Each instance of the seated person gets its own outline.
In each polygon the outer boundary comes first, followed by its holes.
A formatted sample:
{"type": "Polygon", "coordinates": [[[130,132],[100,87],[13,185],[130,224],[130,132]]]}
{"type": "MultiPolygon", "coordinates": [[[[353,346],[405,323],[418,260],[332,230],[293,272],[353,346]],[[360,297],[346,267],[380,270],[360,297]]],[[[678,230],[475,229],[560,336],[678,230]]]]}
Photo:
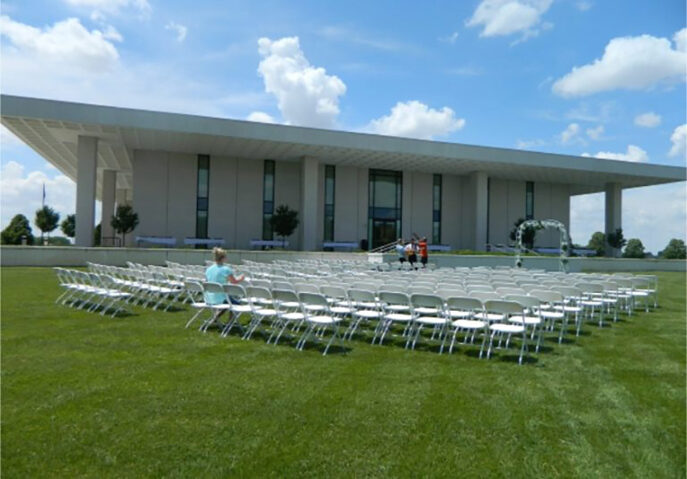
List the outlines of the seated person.
{"type": "MultiPolygon", "coordinates": [[[[233,284],[237,284],[241,282],[245,279],[245,275],[240,275],[239,277],[235,277],[232,269],[224,264],[226,257],[226,251],[216,246],[213,250],[213,255],[215,263],[207,268],[205,274],[207,281],[222,284],[226,284],[227,280],[233,284]]],[[[217,304],[226,303],[226,296],[219,293],[205,293],[205,302],[210,305],[217,304]]],[[[224,312],[222,309],[213,320],[217,321],[224,312]]],[[[233,298],[229,298],[232,303],[237,303],[233,298]]]]}

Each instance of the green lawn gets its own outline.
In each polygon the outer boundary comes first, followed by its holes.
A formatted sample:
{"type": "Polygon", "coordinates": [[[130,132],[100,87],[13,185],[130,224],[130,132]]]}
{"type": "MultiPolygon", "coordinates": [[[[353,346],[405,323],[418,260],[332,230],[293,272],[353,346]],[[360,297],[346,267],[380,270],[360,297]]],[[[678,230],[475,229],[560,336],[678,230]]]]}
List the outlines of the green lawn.
{"type": "Polygon", "coordinates": [[[604,328],[586,324],[584,335],[561,346],[548,339],[537,360],[521,366],[497,356],[488,361],[475,358],[475,347],[462,347],[450,357],[425,350],[412,352],[393,345],[378,347],[354,339],[349,353],[322,357],[316,348],[299,352],[289,345],[269,346],[258,336],[248,342],[183,328],[190,312],[161,313],[136,308],[133,316],[112,319],[52,304],[60,292],[51,269],[2,268],[2,477],[289,477],[302,476],[317,477],[685,477],[685,275],[660,272],[660,309],[647,314],[641,313],[604,328]]]}

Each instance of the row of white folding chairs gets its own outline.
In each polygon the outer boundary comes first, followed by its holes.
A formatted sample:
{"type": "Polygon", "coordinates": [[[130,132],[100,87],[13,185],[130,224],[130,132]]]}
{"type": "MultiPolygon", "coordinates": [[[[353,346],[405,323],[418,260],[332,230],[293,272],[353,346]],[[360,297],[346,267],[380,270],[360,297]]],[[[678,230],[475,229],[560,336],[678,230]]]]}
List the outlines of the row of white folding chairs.
{"type": "MultiPolygon", "coordinates": [[[[507,342],[514,333],[521,334],[525,328],[533,339],[537,335],[537,351],[545,323],[561,322],[561,333],[567,325],[567,316],[562,295],[550,291],[529,297],[522,295],[508,295],[502,298],[472,296],[445,299],[435,295],[421,294],[408,295],[398,292],[382,291],[376,295],[370,291],[323,286],[320,292],[299,292],[276,289],[271,291],[263,287],[249,287],[244,290],[241,286],[205,284],[204,288],[214,288],[215,293],[224,291],[229,297],[245,299],[248,304],[222,304],[214,307],[239,312],[251,312],[251,321],[243,337],[249,337],[268,316],[278,321],[268,340],[275,336],[276,343],[286,329],[284,314],[293,321],[302,321],[308,315],[303,309],[303,302],[298,303],[293,299],[308,295],[323,296],[328,308],[320,308],[340,319],[347,317],[351,320],[344,336],[352,337],[361,321],[378,320],[372,341],[382,343],[392,324],[399,322],[405,325],[403,334],[406,338],[406,347],[415,346],[423,326],[432,326],[441,341],[440,353],[445,343],[449,326],[454,329],[450,349],[452,351],[458,331],[466,330],[466,341],[471,331],[473,341],[477,329],[485,333],[481,352],[490,333],[487,355],[491,355],[491,347],[494,336],[507,336],[507,342]],[[503,303],[504,299],[518,300],[522,315],[505,324],[494,328],[492,323],[507,319],[503,316],[490,314],[489,305],[503,303]],[[548,311],[541,304],[545,303],[560,309],[548,311]],[[285,305],[290,308],[287,312],[282,310],[285,305]],[[300,314],[292,308],[301,309],[300,314]]],[[[223,335],[237,323],[234,318],[225,328],[223,335]]],[[[195,308],[213,308],[204,303],[196,301],[195,308]]],[[[203,287],[196,283],[195,292],[204,291],[203,287]]],[[[206,330],[209,323],[206,321],[200,328],[206,330]]],[[[304,342],[303,337],[297,344],[302,348],[304,342]]],[[[528,338],[523,337],[523,349],[528,338]]],[[[199,315],[200,311],[189,322],[187,326],[199,315]]],[[[193,284],[186,287],[192,290],[193,284]]]]}
{"type": "Polygon", "coordinates": [[[183,299],[184,283],[179,279],[170,277],[162,272],[156,271],[146,267],[142,268],[126,268],[111,266],[99,265],[98,269],[109,275],[120,290],[131,294],[126,302],[134,302],[144,307],[151,307],[155,310],[164,305],[164,311],[168,311],[175,302],[183,299]]]}
{"type": "Polygon", "coordinates": [[[55,302],[64,305],[68,305],[80,309],[85,309],[90,312],[94,312],[100,309],[100,314],[103,315],[110,310],[112,318],[125,308],[123,303],[130,297],[130,293],[121,290],[112,277],[108,275],[63,268],[54,268],[57,277],[58,283],[64,290],[58,297],[55,302]]]}

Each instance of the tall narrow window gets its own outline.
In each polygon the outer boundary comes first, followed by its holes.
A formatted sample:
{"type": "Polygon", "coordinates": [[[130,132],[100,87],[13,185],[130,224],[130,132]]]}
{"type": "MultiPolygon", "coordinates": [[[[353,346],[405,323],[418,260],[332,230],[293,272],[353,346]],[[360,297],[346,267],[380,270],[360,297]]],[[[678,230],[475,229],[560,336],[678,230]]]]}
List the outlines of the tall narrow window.
{"type": "Polygon", "coordinates": [[[335,187],[335,165],[325,165],[325,173],[324,196],[325,203],[324,206],[324,241],[334,241],[334,209],[335,187]]]}
{"type": "Polygon", "coordinates": [[[397,171],[369,169],[369,197],[368,220],[368,238],[370,247],[375,248],[395,241],[400,237],[401,231],[402,207],[402,171],[397,171]]]}
{"type": "Polygon", "coordinates": [[[441,244],[441,206],[442,184],[442,175],[438,174],[433,174],[433,200],[432,223],[432,244],[441,244]]]}
{"type": "Polygon", "coordinates": [[[274,182],[275,162],[272,160],[264,160],[263,200],[263,240],[273,240],[273,231],[270,223],[274,210],[274,182]]]}
{"type": "Polygon", "coordinates": [[[196,219],[196,238],[207,238],[208,232],[208,217],[209,195],[209,173],[210,159],[209,155],[198,155],[197,160],[198,165],[197,172],[197,196],[196,219]]]}
{"type": "Polygon", "coordinates": [[[526,198],[525,213],[526,219],[534,219],[534,182],[526,182],[526,198]]]}

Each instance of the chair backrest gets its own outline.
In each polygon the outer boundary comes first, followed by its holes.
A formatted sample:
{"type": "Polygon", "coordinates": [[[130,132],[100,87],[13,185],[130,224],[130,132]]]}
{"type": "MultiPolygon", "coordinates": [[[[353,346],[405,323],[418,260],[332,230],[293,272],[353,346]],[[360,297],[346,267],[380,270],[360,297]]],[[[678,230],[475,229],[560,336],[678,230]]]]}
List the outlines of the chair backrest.
{"type": "Polygon", "coordinates": [[[279,280],[273,280],[271,283],[271,287],[274,291],[274,289],[288,290],[295,291],[293,284],[287,281],[279,280]]]}
{"type": "Polygon", "coordinates": [[[489,300],[484,302],[484,309],[488,312],[496,313],[501,314],[513,315],[517,314],[522,315],[523,313],[523,306],[519,303],[515,301],[501,300],[489,300]]]}
{"type": "Polygon", "coordinates": [[[328,285],[320,286],[320,292],[327,297],[343,300],[347,300],[348,296],[346,290],[339,286],[328,285]]]}
{"type": "MultiPolygon", "coordinates": [[[[575,283],[575,287],[579,289],[585,293],[604,293],[604,287],[600,284],[588,282],[575,283]]],[[[630,283],[631,285],[631,280],[630,283]]]]}
{"type": "Polygon", "coordinates": [[[448,310],[470,311],[483,310],[483,305],[482,301],[476,298],[464,296],[456,296],[447,298],[446,303],[448,310]]]}
{"type": "Polygon", "coordinates": [[[380,291],[379,294],[379,299],[383,305],[410,305],[409,298],[407,294],[398,292],[380,291]]]}
{"type": "Polygon", "coordinates": [[[527,293],[524,289],[516,287],[498,287],[496,290],[497,294],[498,294],[504,297],[507,295],[524,295],[527,293]]]}
{"type": "Polygon", "coordinates": [[[254,286],[250,286],[246,288],[246,295],[252,299],[258,299],[271,300],[272,298],[270,290],[264,287],[254,286]]]}
{"type": "Polygon", "coordinates": [[[497,300],[501,298],[497,293],[493,291],[489,292],[481,291],[475,292],[469,292],[468,295],[470,297],[475,298],[483,302],[490,300],[497,300]]]}
{"type": "Polygon", "coordinates": [[[223,285],[223,288],[227,295],[233,298],[238,299],[242,299],[246,297],[246,291],[244,287],[240,285],[236,284],[229,284],[231,283],[223,285]]]}
{"type": "Polygon", "coordinates": [[[444,307],[444,302],[442,298],[437,295],[431,294],[412,294],[410,297],[410,301],[413,308],[423,307],[430,308],[435,308],[439,310],[439,312],[443,311],[444,307]]]}
{"type": "Polygon", "coordinates": [[[534,297],[538,299],[544,303],[554,304],[563,302],[563,295],[559,292],[551,290],[534,290],[529,292],[529,295],[534,297]]]}
{"type": "Polygon", "coordinates": [[[300,309],[300,300],[297,293],[292,290],[286,290],[276,289],[272,291],[272,297],[274,301],[276,309],[279,314],[296,311],[300,309]]]}
{"type": "Polygon", "coordinates": [[[218,283],[214,282],[205,282],[201,284],[203,288],[206,293],[221,294],[225,294],[225,292],[222,285],[218,283]]]}
{"type": "Polygon", "coordinates": [[[298,294],[299,301],[304,305],[317,306],[328,308],[328,303],[326,299],[321,293],[302,292],[298,294]]]}
{"type": "Polygon", "coordinates": [[[495,292],[494,288],[490,285],[480,285],[468,284],[465,289],[469,292],[467,293],[480,292],[495,292]]]}
{"type": "Polygon", "coordinates": [[[566,298],[578,298],[582,295],[582,291],[578,288],[571,286],[557,286],[552,288],[552,291],[556,291],[562,294],[566,298]]]}
{"type": "Polygon", "coordinates": [[[320,293],[320,289],[316,284],[308,283],[300,283],[295,285],[295,290],[299,293],[313,293],[318,294],[320,293]]]}
{"type": "Polygon", "coordinates": [[[389,283],[379,287],[385,291],[394,292],[404,293],[404,294],[408,291],[408,287],[404,284],[393,283],[389,283]]]}
{"type": "Polygon", "coordinates": [[[409,288],[409,293],[412,295],[417,294],[434,295],[435,291],[434,287],[425,286],[413,285],[409,288]]]}
{"type": "Polygon", "coordinates": [[[523,308],[527,308],[531,310],[535,310],[539,307],[541,302],[538,298],[531,296],[519,294],[512,294],[504,296],[507,301],[514,301],[520,304],[523,308]]]}
{"type": "Polygon", "coordinates": [[[372,303],[376,304],[377,300],[374,293],[368,290],[359,289],[355,288],[348,289],[348,296],[350,300],[355,302],[362,303],[372,303]]]}
{"type": "Polygon", "coordinates": [[[272,283],[268,280],[258,279],[251,279],[250,281],[250,285],[254,287],[259,287],[270,288],[272,283]]]}

